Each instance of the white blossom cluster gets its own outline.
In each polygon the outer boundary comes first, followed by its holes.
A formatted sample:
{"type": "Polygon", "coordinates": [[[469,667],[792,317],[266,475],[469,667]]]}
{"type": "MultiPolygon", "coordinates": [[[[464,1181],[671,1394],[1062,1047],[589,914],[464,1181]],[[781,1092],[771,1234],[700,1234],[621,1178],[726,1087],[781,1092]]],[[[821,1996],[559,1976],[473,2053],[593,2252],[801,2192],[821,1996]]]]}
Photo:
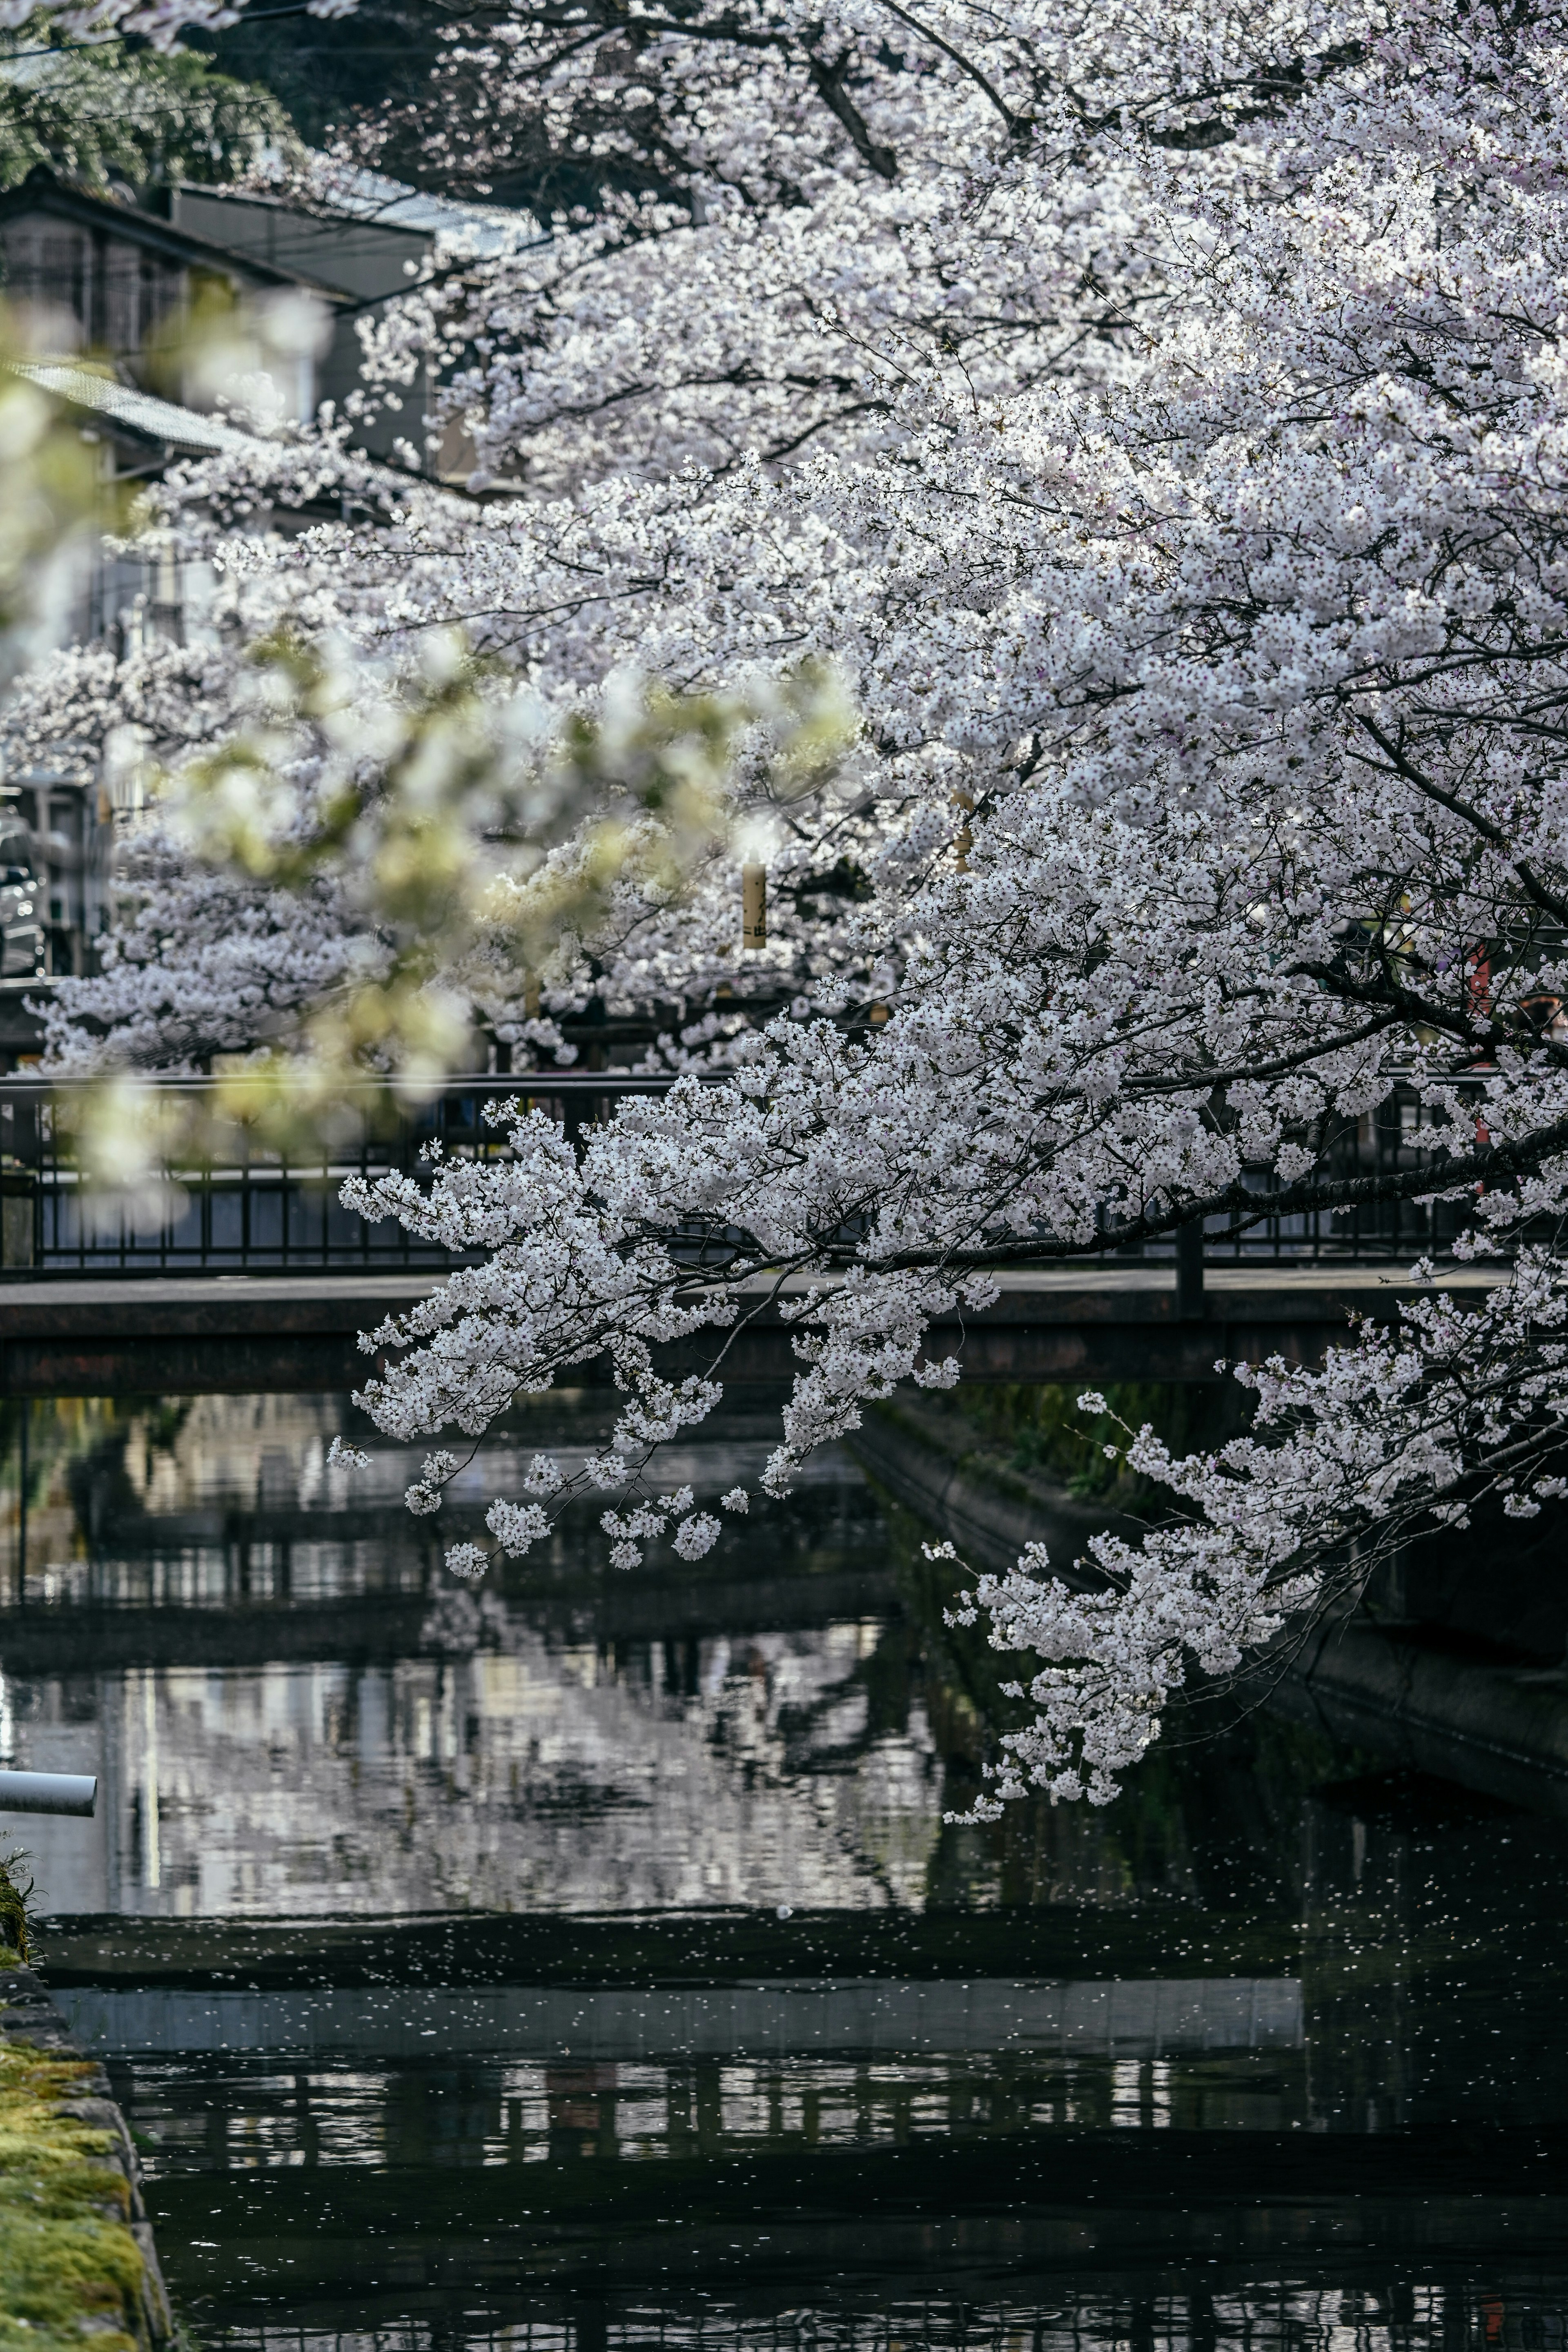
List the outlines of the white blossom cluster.
{"type": "MultiPolygon", "coordinates": [[[[1129,1459],[1176,1489],[1189,1516],[1135,1547],[1100,1542],[1068,1585],[1036,1553],[973,1591],[998,1643],[1046,1659],[996,1787],[1106,1799],[1191,1671],[1225,1673],[1344,1588],[1384,1528],[1458,1511],[1490,1484],[1520,1512],[1556,1491],[1561,1262],[1545,1241],[1568,1207],[1568,27],[1543,0],[1147,10],[1112,0],[993,12],[847,0],[807,15],[784,3],[682,17],[521,8],[452,53],[453,89],[482,89],[461,146],[478,173],[542,134],[626,186],[590,219],[444,252],[369,339],[389,384],[434,351],[462,357],[435,428],[471,447],[469,488],[414,483],[268,558],[301,595],[330,574],[342,632],[393,659],[452,626],[562,723],[634,673],[710,693],[831,670],[860,715],[854,754],[798,789],[749,737],[737,745],[731,840],[671,888],[636,878],[563,941],[546,1002],[681,1003],[693,1014],[668,1058],[729,1072],[627,1103],[574,1154],[550,1121],[514,1110],[509,1157],[349,1189],[352,1204],[479,1259],[365,1342],[405,1351],[364,1393],[377,1422],[398,1437],[483,1433],[508,1404],[607,1351],[626,1400],[609,1454],[584,1478],[621,1496],[604,1522],[619,1559],[666,1530],[694,1558],[717,1523],[657,1489],[658,1446],[712,1410],[731,1337],[768,1311],[793,1324],[800,1365],[767,1488],[904,1379],[948,1386],[959,1367],[925,1357],[931,1320],[994,1296],[994,1270],[1167,1237],[1184,1223],[1337,1211],[1440,1196],[1468,1211],[1477,1249],[1524,1252],[1481,1309],[1432,1298],[1392,1333],[1363,1331],[1318,1374],[1264,1370],[1254,1433],[1215,1455],[1177,1465],[1143,1432],[1129,1459]],[[741,1026],[716,993],[740,957],[736,863],[763,857],[784,916],[765,958],[788,1009],[741,1026]],[[1432,1153],[1365,1172],[1344,1146],[1399,1099],[1417,1108],[1432,1153]]],[[[535,1544],[573,1488],[490,1517],[502,1550],[535,1544]]],[[[453,1472],[435,1466],[416,1491],[430,1508],[453,1472]]],[[[221,456],[192,490],[220,502],[221,456]]]]}
{"type": "MultiPolygon", "coordinates": [[[[1175,1460],[1147,1424],[1119,1449],[1131,1469],[1172,1489],[1190,1512],[1189,1523],[1129,1541],[1109,1534],[1092,1538],[1072,1586],[1049,1577],[1047,1548],[1032,1543],[1008,1576],[982,1576],[949,1621],[968,1623],[985,1611],[995,1646],[1031,1651],[1050,1662],[1027,1685],[1003,1686],[1038,1709],[1028,1729],[1003,1736],[1004,1763],[974,1815],[989,1819],[1033,1782],[1058,1797],[1107,1801],[1159,1730],[1162,1714],[1194,1659],[1205,1675],[1233,1675],[1248,1653],[1274,1644],[1289,1619],[1356,1596],[1373,1566],[1420,1528],[1465,1526],[1481,1496],[1500,1496],[1505,1516],[1527,1519],[1568,1492],[1568,1481],[1546,1465],[1562,1455],[1568,1429],[1568,1293],[1560,1259],[1530,1247],[1482,1305],[1463,1307],[1437,1290],[1405,1311],[1397,1335],[1369,1328],[1356,1347],[1332,1349],[1321,1372],[1276,1360],[1237,1373],[1258,1400],[1251,1431],[1214,1454],[1175,1460]]],[[[1103,1414],[1106,1400],[1089,1391],[1079,1407],[1103,1414]]]]}

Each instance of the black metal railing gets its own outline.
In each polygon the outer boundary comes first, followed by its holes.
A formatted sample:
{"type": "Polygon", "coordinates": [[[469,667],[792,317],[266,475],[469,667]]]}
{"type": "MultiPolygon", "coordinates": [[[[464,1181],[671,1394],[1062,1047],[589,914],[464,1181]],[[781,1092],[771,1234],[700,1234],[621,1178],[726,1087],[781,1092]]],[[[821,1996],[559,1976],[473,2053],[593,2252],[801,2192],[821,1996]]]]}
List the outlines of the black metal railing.
{"type": "MultiPolygon", "coordinates": [[[[248,1140],[240,1129],[220,1157],[169,1166],[167,1192],[142,1212],[94,1197],[82,1181],[59,1092],[41,1077],[0,1078],[0,1278],[233,1273],[442,1272],[461,1260],[412,1234],[394,1218],[372,1224],[343,1206],[339,1196],[346,1177],[427,1173],[426,1148],[436,1144],[447,1159],[499,1160],[510,1152],[506,1129],[485,1121],[487,1105],[518,1098],[560,1121],[569,1138],[606,1118],[624,1097],[665,1092],[668,1077],[576,1070],[454,1078],[430,1104],[387,1117],[381,1097],[353,1141],[292,1156],[248,1140]]],[[[1347,1211],[1268,1213],[1268,1182],[1258,1177],[1261,1219],[1241,1234],[1213,1219],[1203,1247],[1206,1263],[1398,1263],[1448,1251],[1464,1218],[1463,1203],[1386,1200],[1347,1211]]],[[[1424,1107],[1404,1090],[1337,1139],[1327,1162],[1334,1174],[1404,1173],[1432,1162],[1440,1140],[1424,1107]]],[[[1168,1261],[1177,1254],[1174,1240],[1124,1252],[1108,1232],[1104,1256],[1168,1261]]],[[[211,1089],[212,1080],[166,1081],[173,1095],[211,1089]]]]}
{"type": "MultiPolygon", "coordinates": [[[[372,1223],[343,1206],[339,1196],[346,1178],[427,1173],[426,1150],[436,1144],[447,1159],[488,1160],[509,1156],[507,1131],[485,1121],[487,1104],[519,1099],[560,1121],[570,1138],[606,1118],[619,1098],[666,1090],[667,1078],[575,1072],[458,1078],[426,1106],[388,1114],[384,1097],[369,1102],[354,1141],[289,1154],[251,1141],[239,1128],[219,1157],[169,1163],[167,1186],[142,1209],[92,1195],[81,1180],[62,1091],[39,1078],[0,1079],[0,1276],[439,1271],[461,1261],[449,1251],[412,1235],[394,1218],[372,1223]]],[[[214,1081],[165,1081],[171,1095],[210,1093],[214,1081]]]]}
{"type": "MultiPolygon", "coordinates": [[[[1341,1209],[1271,1213],[1266,1203],[1279,1186],[1261,1173],[1243,1181],[1256,1186],[1262,1215],[1239,1232],[1234,1220],[1210,1219],[1203,1253],[1207,1265],[1261,1262],[1408,1264],[1423,1256],[1444,1257],[1467,1223],[1466,1205],[1457,1201],[1423,1202],[1396,1195],[1341,1209]]],[[[1324,1153],[1321,1171],[1329,1178],[1403,1177],[1432,1169],[1450,1151],[1470,1148],[1472,1136],[1438,1120],[1410,1087],[1400,1087],[1379,1107],[1342,1130],[1324,1153]]]]}

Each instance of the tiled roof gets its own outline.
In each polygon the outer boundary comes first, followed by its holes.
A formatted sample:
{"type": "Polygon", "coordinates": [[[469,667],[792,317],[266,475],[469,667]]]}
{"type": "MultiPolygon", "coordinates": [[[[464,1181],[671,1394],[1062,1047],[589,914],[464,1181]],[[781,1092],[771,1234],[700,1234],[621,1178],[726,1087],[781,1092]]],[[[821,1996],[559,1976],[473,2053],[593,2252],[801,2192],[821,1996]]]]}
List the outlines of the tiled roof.
{"type": "Polygon", "coordinates": [[[72,362],[49,361],[16,363],[15,372],[50,394],[74,406],[91,410],[142,437],[184,450],[209,452],[240,446],[248,436],[217,417],[204,415],[141,391],[107,373],[72,362]]]}

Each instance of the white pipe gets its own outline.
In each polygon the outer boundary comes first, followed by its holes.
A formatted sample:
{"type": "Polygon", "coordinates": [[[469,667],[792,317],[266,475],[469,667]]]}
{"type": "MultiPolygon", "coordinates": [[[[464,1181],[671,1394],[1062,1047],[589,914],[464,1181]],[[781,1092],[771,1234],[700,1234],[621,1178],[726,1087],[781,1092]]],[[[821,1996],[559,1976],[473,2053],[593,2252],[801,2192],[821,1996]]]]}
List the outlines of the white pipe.
{"type": "Polygon", "coordinates": [[[0,1811],[90,1816],[95,1812],[98,1784],[96,1777],[20,1771],[0,1770],[0,1811]]]}

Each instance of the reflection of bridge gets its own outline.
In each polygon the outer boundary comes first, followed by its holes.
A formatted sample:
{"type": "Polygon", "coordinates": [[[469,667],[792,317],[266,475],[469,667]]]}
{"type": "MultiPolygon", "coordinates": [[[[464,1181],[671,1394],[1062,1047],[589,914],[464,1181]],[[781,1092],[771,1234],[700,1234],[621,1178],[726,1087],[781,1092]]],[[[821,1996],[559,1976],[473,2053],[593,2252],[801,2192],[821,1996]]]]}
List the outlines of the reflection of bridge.
{"type": "MultiPolygon", "coordinates": [[[[0,1657],[12,1675],[91,1675],[111,1655],[119,1669],[238,1668],[325,1659],[352,1667],[450,1654],[451,1643],[432,1613],[432,1599],[453,1589],[443,1581],[429,1591],[382,1591],[314,1602],[279,1601],[254,1605],[40,1606],[0,1610],[0,1657]]],[[[897,1608],[894,1570],[879,1559],[872,1566],[796,1575],[736,1575],[721,1580],[640,1582],[616,1572],[579,1578],[576,1591],[533,1591],[512,1613],[546,1641],[588,1638],[600,1644],[671,1643],[814,1629],[827,1621],[887,1616],[897,1608]]]]}
{"type": "Polygon", "coordinates": [[[1096,1980],[828,1979],[785,1984],[633,1988],[506,1986],[468,1989],[402,1987],[390,2001],[384,1987],[258,1992],[227,1989],[81,1988],[58,1994],[76,2038],[97,2053],[116,2056],[239,2052],[382,2061],[421,2059],[436,2039],[445,2061],[468,2056],[580,2064],[632,2063],[671,2058],[1017,2052],[1133,2060],[1205,2053],[1296,2049],[1303,2039],[1301,1985],[1296,1977],[1096,1980]]]}
{"type": "MultiPolygon", "coordinates": [[[[253,2166],[158,2179],[146,2193],[162,2244],[187,2249],[171,2277],[257,2345],[299,2346],[298,2326],[262,2334],[258,2279],[357,2345],[407,2343],[411,2291],[462,2293],[466,2345],[482,2344],[486,2307],[499,2306],[494,2346],[702,2347],[887,2346],[888,2322],[832,2324],[857,2289],[864,2299],[898,2279],[910,2343],[1105,2351],[1140,2340],[1127,2322],[1128,2298],[1191,2294],[1191,2316],[1168,2339],[1184,2347],[1231,2341],[1283,2347],[1331,2340],[1342,2292],[1385,2291],[1388,2278],[1457,2276],[1456,2318],[1468,2281],[1492,2275],[1503,2243],[1509,2298],[1525,2303],[1532,2262],[1559,2280],[1568,2205],[1561,2192],[1562,2134],[1436,2130],[1426,2134],[1118,2130],[942,2138],[879,2152],[874,2167],[860,2146],[730,2155],[712,2162],[530,2165],[526,2206],[512,2166],[253,2166]],[[1328,2279],[1337,2294],[1316,2328],[1289,2326],[1281,2304],[1311,2302],[1307,2283],[1328,2279]],[[958,2305],[946,2334],[921,2324],[922,2291],[958,2305]],[[531,2334],[542,2289],[563,2297],[555,2329],[531,2334]],[[624,2295],[632,2307],[611,2336],[599,2301],[624,2295]],[[1007,2326],[987,2329],[984,2297],[1005,2292],[1007,2326]],[[1077,2296],[1111,2305],[1078,2332],[1077,2296]],[[1264,2325],[1243,2327],[1254,2299],[1264,2325]]],[[[1406,2340],[1479,2342],[1475,2332],[1406,2340]]]]}
{"type": "MultiPolygon", "coordinates": [[[[345,1391],[362,1382],[370,1368],[356,1335],[426,1294],[438,1276],[405,1273],[171,1276],[140,1281],[107,1278],[11,1280],[0,1291],[0,1392],[21,1396],[345,1391]]],[[[1181,1298],[1173,1268],[1152,1263],[1007,1272],[994,1307],[936,1323],[926,1346],[929,1357],[958,1356],[968,1380],[1023,1381],[1215,1381],[1218,1359],[1316,1360],[1355,1312],[1385,1317],[1412,1286],[1402,1271],[1358,1266],[1210,1266],[1198,1301],[1181,1298]]],[[[755,1318],[731,1339],[724,1358],[727,1381],[779,1382],[795,1369],[791,1331],[758,1285],[755,1318]]],[[[1499,1278],[1493,1271],[1467,1267],[1444,1274],[1442,1287],[1463,1299],[1477,1299],[1499,1278]]],[[[701,1369],[707,1358],[700,1339],[679,1356],[682,1368],[701,1369]]],[[[784,1298],[805,1285],[783,1285],[784,1298]]]]}

